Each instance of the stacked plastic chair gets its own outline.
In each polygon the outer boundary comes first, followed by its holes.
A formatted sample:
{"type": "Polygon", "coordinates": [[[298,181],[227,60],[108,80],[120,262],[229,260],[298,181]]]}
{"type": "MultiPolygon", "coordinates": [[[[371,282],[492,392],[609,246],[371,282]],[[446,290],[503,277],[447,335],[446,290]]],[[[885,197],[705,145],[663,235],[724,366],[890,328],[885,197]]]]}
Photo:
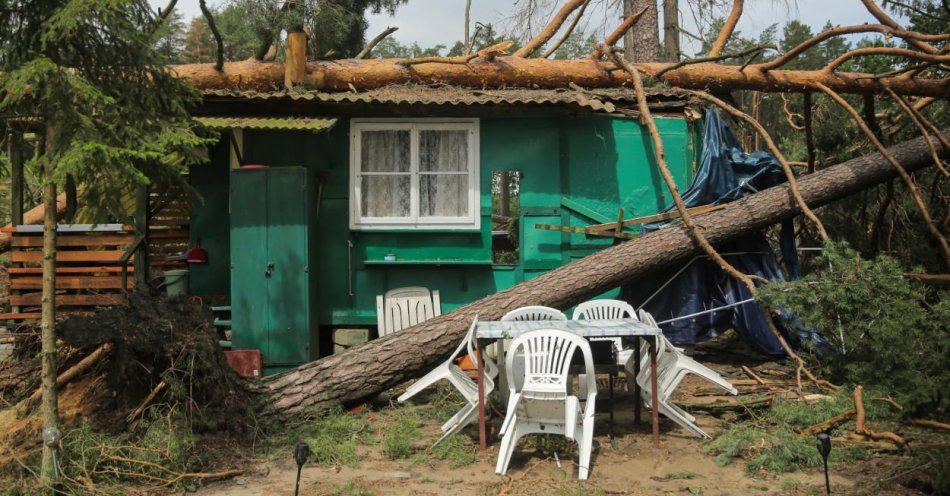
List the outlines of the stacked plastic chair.
{"type": "MultiPolygon", "coordinates": [[[[476,364],[475,343],[476,339],[475,332],[478,320],[476,316],[465,337],[449,358],[410,386],[398,399],[400,403],[404,402],[430,386],[443,379],[449,381],[462,395],[466,400],[466,404],[442,426],[443,435],[433,446],[437,445],[445,439],[459,432],[465,427],[476,420],[478,415],[478,385],[456,364],[455,360],[466,351],[471,360],[476,364]]],[[[497,367],[493,361],[485,359],[484,384],[486,398],[494,388],[494,379],[498,373],[497,367]]]]}
{"type": "MultiPolygon", "coordinates": [[[[696,425],[694,417],[669,400],[675,389],[687,375],[693,374],[714,384],[734,395],[738,394],[737,390],[719,374],[686,355],[661,335],[657,337],[658,348],[657,355],[658,409],[660,413],[692,432],[695,436],[709,439],[711,437],[696,425]]],[[[641,353],[640,375],[635,378],[641,390],[641,397],[647,406],[651,405],[652,395],[648,345],[644,344],[641,353]]],[[[640,321],[656,326],[656,322],[649,313],[639,310],[640,321]]],[[[627,362],[628,377],[633,375],[633,360],[627,362]]]]}

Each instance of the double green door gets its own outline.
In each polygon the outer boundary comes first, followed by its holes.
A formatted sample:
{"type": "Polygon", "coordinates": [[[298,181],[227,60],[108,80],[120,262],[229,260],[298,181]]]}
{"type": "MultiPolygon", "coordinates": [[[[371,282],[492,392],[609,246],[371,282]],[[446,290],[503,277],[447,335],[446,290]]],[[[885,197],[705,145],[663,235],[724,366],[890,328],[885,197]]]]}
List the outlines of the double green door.
{"type": "Polygon", "coordinates": [[[231,194],[230,201],[232,338],[235,349],[258,349],[262,352],[266,373],[272,373],[310,361],[318,351],[317,337],[316,307],[310,269],[314,227],[312,223],[315,191],[309,170],[299,167],[282,167],[266,169],[236,170],[231,173],[231,194]]]}

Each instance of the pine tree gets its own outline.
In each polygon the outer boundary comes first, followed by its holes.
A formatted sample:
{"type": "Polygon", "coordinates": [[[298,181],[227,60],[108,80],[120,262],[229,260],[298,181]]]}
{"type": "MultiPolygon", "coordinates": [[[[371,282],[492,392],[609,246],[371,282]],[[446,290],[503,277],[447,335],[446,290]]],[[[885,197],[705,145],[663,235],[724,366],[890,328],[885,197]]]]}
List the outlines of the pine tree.
{"type": "Polygon", "coordinates": [[[46,490],[55,489],[56,479],[53,454],[57,444],[59,424],[56,396],[55,283],[56,209],[49,206],[55,205],[56,188],[70,176],[79,184],[79,202],[123,218],[121,199],[141,185],[151,182],[181,181],[181,171],[197,147],[209,144],[193,132],[188,109],[199,100],[195,91],[164,68],[167,61],[156,48],[158,24],[147,0],[0,0],[0,32],[17,34],[5,37],[0,46],[0,116],[29,116],[39,123],[34,131],[42,134],[44,145],[34,160],[44,168],[44,200],[47,206],[44,230],[42,317],[41,323],[44,442],[41,482],[46,490]]]}

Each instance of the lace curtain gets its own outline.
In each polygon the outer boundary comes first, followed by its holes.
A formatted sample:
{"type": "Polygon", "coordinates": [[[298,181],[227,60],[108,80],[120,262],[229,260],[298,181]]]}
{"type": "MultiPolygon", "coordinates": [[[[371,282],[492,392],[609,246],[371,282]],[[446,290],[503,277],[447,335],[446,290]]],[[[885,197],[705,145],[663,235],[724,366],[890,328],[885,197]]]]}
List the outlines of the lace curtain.
{"type": "Polygon", "coordinates": [[[410,149],[410,130],[385,130],[383,131],[363,131],[361,137],[361,215],[368,217],[409,217],[410,213],[411,156],[410,149]]]}
{"type": "Polygon", "coordinates": [[[467,130],[422,130],[419,134],[419,174],[420,210],[418,214],[422,217],[463,217],[468,215],[468,149],[467,130]]]}
{"type": "Polygon", "coordinates": [[[418,211],[414,213],[411,201],[411,189],[413,181],[413,173],[411,147],[411,130],[362,130],[360,145],[360,170],[361,216],[394,218],[409,217],[413,214],[423,217],[465,217],[469,215],[469,149],[468,130],[418,130],[418,164],[417,168],[418,211]]]}

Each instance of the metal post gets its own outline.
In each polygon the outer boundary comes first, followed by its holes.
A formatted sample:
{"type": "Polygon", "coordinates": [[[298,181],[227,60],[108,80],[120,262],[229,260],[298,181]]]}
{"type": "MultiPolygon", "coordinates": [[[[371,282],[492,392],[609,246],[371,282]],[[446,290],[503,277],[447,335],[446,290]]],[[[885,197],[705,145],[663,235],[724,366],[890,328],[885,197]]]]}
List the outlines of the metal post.
{"type": "Polygon", "coordinates": [[[148,220],[149,190],[148,185],[141,185],[137,187],[136,196],[136,201],[134,221],[134,226],[136,237],[145,237],[145,242],[141,244],[134,258],[134,275],[135,287],[141,289],[146,287],[148,276],[148,220]]]}
{"type": "Polygon", "coordinates": [[[8,138],[8,155],[11,162],[11,224],[14,226],[23,224],[23,216],[24,212],[23,205],[23,147],[22,132],[11,124],[11,129],[8,138]]]}

